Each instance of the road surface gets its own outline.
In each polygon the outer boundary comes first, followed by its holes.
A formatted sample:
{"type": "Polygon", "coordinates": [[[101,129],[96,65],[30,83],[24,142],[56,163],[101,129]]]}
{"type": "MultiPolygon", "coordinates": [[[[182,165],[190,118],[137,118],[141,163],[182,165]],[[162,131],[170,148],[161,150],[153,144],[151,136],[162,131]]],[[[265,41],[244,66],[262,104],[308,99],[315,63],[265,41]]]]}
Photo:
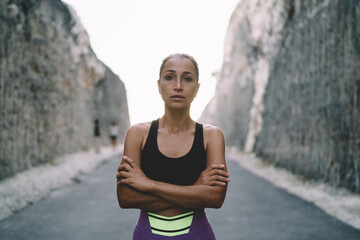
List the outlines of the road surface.
{"type": "MultiPolygon", "coordinates": [[[[118,207],[115,189],[115,180],[116,169],[121,157],[120,155],[103,163],[91,173],[77,177],[72,184],[53,191],[49,196],[0,222],[0,240],[62,240],[66,239],[73,240],[132,240],[132,232],[138,217],[139,210],[123,210],[118,207]]],[[[226,199],[221,209],[206,209],[207,214],[218,240],[323,240],[360,240],[360,231],[347,225],[328,215],[317,207],[294,196],[245,170],[233,160],[227,158],[231,181],[229,185],[226,199]]]]}

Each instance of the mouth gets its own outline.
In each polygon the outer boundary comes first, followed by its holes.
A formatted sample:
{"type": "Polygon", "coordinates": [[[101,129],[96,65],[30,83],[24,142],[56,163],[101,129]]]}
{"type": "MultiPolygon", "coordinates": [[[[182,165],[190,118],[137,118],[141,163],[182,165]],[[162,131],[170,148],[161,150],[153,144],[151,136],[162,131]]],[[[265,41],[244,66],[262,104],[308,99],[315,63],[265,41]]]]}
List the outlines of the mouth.
{"type": "Polygon", "coordinates": [[[169,98],[176,99],[183,99],[186,97],[179,95],[174,95],[169,98]]]}

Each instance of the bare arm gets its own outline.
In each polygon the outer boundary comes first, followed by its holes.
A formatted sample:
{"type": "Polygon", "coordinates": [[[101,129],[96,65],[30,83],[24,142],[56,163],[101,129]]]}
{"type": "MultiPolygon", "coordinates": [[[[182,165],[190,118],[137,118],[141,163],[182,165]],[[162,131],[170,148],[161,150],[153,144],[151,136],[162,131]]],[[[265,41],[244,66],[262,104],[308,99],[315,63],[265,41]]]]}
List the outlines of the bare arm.
{"type": "Polygon", "coordinates": [[[217,187],[205,185],[178,186],[176,186],[161,182],[157,182],[153,181],[149,188],[149,192],[153,193],[169,201],[181,206],[185,208],[193,209],[206,208],[220,208],[222,205],[224,199],[221,193],[217,188],[225,188],[223,187],[217,187]]]}
{"type": "MultiPolygon", "coordinates": [[[[119,184],[119,181],[117,184],[117,195],[119,206],[122,208],[136,208],[154,212],[170,208],[176,205],[166,200],[152,194],[139,191],[132,187],[128,185],[124,184],[119,184]]],[[[126,135],[124,145],[124,150],[123,154],[132,158],[134,162],[140,166],[140,156],[142,147],[143,137],[147,135],[147,130],[145,126],[137,125],[136,126],[130,127],[126,135]]]]}
{"type": "Polygon", "coordinates": [[[122,208],[131,208],[142,209],[146,211],[156,212],[170,208],[174,207],[176,205],[159,197],[149,193],[141,192],[124,184],[118,184],[117,189],[117,193],[119,205],[122,208]]]}
{"type": "Polygon", "coordinates": [[[223,133],[218,129],[212,127],[203,132],[206,139],[207,165],[208,175],[205,170],[200,178],[205,175],[211,177],[214,184],[200,184],[199,181],[194,185],[190,186],[179,186],[175,185],[151,180],[146,177],[139,168],[137,164],[133,159],[124,157],[124,159],[127,164],[123,164],[120,169],[121,183],[127,184],[139,190],[139,191],[153,194],[174,204],[185,208],[194,209],[207,207],[216,208],[221,207],[225,197],[228,179],[227,178],[225,159],[225,147],[223,133]],[[217,168],[211,166],[220,166],[217,168]]]}

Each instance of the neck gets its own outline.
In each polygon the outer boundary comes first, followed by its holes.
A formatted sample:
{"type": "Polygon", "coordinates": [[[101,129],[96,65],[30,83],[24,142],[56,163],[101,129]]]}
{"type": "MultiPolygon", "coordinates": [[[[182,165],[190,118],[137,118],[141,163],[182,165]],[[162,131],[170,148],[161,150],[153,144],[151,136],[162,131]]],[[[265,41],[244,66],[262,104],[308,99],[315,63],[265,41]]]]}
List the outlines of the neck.
{"type": "Polygon", "coordinates": [[[189,112],[190,111],[179,111],[179,109],[173,110],[173,111],[169,109],[165,109],[165,113],[162,118],[161,116],[160,123],[160,127],[165,128],[167,128],[170,133],[176,133],[185,130],[192,129],[193,127],[194,122],[191,118],[189,112]]]}

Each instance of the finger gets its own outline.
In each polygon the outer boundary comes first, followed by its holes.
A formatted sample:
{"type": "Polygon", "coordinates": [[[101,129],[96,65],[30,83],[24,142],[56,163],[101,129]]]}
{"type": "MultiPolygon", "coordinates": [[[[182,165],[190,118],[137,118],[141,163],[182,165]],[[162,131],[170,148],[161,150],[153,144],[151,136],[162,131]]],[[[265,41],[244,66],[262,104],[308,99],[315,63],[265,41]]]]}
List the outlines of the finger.
{"type": "Polygon", "coordinates": [[[133,168],[129,165],[130,164],[125,163],[121,164],[118,168],[118,172],[123,171],[129,171],[133,168]]]}
{"type": "Polygon", "coordinates": [[[209,174],[212,175],[218,175],[226,177],[229,177],[230,176],[229,173],[224,170],[216,169],[211,169],[213,170],[209,171],[209,174]]]}
{"type": "Polygon", "coordinates": [[[217,169],[211,169],[213,170],[209,171],[209,174],[212,175],[220,175],[224,176],[227,175],[227,172],[223,170],[217,169]]]}
{"type": "Polygon", "coordinates": [[[131,166],[132,168],[136,168],[137,166],[135,162],[136,161],[134,161],[130,158],[126,156],[123,156],[123,160],[131,166]]]}
{"type": "Polygon", "coordinates": [[[211,164],[210,167],[214,169],[224,169],[225,167],[225,165],[223,164],[211,164]]]}
{"type": "Polygon", "coordinates": [[[222,164],[212,164],[208,166],[207,167],[204,171],[205,172],[210,172],[215,169],[223,169],[226,167],[222,164]]]}
{"type": "Polygon", "coordinates": [[[214,169],[223,169],[224,167],[224,165],[220,164],[212,164],[208,166],[207,167],[205,170],[210,171],[214,169]]]}
{"type": "Polygon", "coordinates": [[[223,187],[226,186],[227,183],[219,181],[213,181],[209,183],[211,184],[209,185],[214,186],[219,186],[223,187]]]}
{"type": "Polygon", "coordinates": [[[126,179],[121,179],[117,181],[117,185],[126,184],[128,183],[128,180],[126,179]]]}
{"type": "Polygon", "coordinates": [[[116,179],[119,180],[122,178],[121,172],[120,172],[116,175],[116,179]]]}
{"type": "Polygon", "coordinates": [[[121,179],[130,177],[132,175],[130,173],[125,171],[122,171],[118,173],[117,176],[118,179],[121,179]]]}
{"type": "Polygon", "coordinates": [[[125,165],[127,164],[122,164],[117,168],[117,172],[123,171],[125,169],[125,165]]]}
{"type": "Polygon", "coordinates": [[[128,161],[130,158],[124,155],[122,158],[122,163],[128,162],[128,161]]]}
{"type": "Polygon", "coordinates": [[[230,182],[230,179],[222,177],[214,177],[208,180],[211,182],[209,183],[214,182],[221,182],[226,184],[226,183],[230,182]]]}
{"type": "Polygon", "coordinates": [[[224,177],[219,176],[215,176],[211,179],[209,179],[210,183],[210,184],[214,184],[224,186],[231,181],[229,180],[231,179],[224,177]]]}
{"type": "Polygon", "coordinates": [[[215,178],[217,180],[215,181],[228,182],[231,180],[229,178],[217,175],[215,178]]]}

